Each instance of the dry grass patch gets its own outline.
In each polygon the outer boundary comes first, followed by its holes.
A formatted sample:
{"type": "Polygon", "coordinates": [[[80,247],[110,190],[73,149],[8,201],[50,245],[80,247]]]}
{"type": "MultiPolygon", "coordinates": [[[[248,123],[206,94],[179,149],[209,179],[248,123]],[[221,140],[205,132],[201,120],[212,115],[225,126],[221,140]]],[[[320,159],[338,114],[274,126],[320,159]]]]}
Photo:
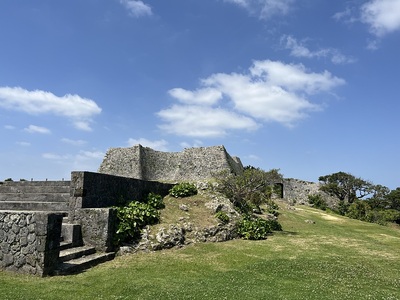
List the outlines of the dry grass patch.
{"type": "Polygon", "coordinates": [[[209,201],[209,200],[201,195],[197,195],[189,197],[181,198],[177,198],[169,196],[164,198],[165,208],[161,210],[161,214],[160,223],[165,224],[175,224],[185,222],[191,222],[193,225],[203,227],[217,225],[217,221],[215,217],[210,210],[205,208],[205,203],[209,201]],[[187,211],[186,211],[180,207],[187,207],[187,211]]]}

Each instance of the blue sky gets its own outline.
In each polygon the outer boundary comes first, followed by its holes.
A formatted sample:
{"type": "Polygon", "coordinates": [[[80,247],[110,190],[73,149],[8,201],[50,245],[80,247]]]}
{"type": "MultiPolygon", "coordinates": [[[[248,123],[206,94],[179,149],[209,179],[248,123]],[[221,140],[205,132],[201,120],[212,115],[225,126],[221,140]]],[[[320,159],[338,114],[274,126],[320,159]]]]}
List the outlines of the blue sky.
{"type": "Polygon", "coordinates": [[[35,1],[27,0],[3,0],[0,4],[0,179],[68,179],[72,170],[97,170],[108,147],[127,147],[138,143],[163,151],[181,151],[184,147],[225,145],[229,153],[240,157],[244,165],[251,165],[265,169],[280,168],[284,176],[314,181],[321,175],[344,171],[393,189],[400,185],[400,164],[398,131],[400,126],[400,0],[333,1],[329,0],[106,0],[35,1]]]}

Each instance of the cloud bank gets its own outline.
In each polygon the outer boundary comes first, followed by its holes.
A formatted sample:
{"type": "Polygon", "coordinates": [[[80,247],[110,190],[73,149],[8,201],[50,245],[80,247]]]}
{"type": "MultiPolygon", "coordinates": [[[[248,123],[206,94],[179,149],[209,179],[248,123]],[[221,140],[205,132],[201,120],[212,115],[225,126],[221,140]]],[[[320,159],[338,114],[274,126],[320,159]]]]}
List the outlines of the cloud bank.
{"type": "Polygon", "coordinates": [[[31,115],[52,114],[70,119],[71,121],[78,130],[91,131],[90,123],[92,122],[92,117],[100,113],[101,109],[93,100],[80,97],[81,96],[68,94],[64,96],[60,97],[48,92],[39,90],[29,91],[20,87],[0,87],[0,107],[9,110],[20,111],[31,115]]]}
{"type": "Polygon", "coordinates": [[[370,32],[379,37],[380,37],[398,30],[400,30],[400,0],[372,0],[362,5],[361,10],[361,21],[369,25],[370,32]]]}
{"type": "Polygon", "coordinates": [[[260,127],[263,122],[276,122],[290,127],[300,120],[306,117],[310,111],[320,110],[320,107],[309,100],[312,95],[325,92],[329,92],[336,87],[346,83],[343,79],[334,76],[327,71],[320,73],[309,72],[302,64],[288,64],[278,61],[265,60],[263,61],[254,61],[248,72],[243,74],[235,73],[228,74],[224,73],[218,73],[201,80],[201,87],[193,91],[177,88],[171,89],[168,94],[178,102],[166,109],[160,111],[156,114],[164,121],[158,127],[169,133],[181,136],[198,137],[219,137],[227,135],[231,130],[246,130],[253,131],[260,127]]]}

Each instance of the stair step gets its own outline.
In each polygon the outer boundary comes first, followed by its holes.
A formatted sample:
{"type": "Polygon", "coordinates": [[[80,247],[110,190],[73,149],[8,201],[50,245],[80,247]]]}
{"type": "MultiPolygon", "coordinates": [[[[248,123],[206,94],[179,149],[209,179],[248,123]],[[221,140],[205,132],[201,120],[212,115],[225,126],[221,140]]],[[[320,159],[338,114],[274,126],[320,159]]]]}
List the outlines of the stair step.
{"type": "Polygon", "coordinates": [[[17,193],[0,193],[0,202],[7,201],[16,201],[39,202],[68,202],[70,197],[70,193],[56,193],[58,192],[50,193],[19,193],[15,192],[17,193]]]}
{"type": "Polygon", "coordinates": [[[68,249],[73,247],[73,245],[71,241],[64,241],[62,237],[61,236],[60,244],[59,249],[60,247],[60,253],[63,250],[68,249]]]}
{"type": "Polygon", "coordinates": [[[42,186],[20,185],[14,185],[16,186],[8,185],[0,185],[0,192],[3,193],[69,193],[70,191],[70,186],[67,185],[63,186],[42,186]]]}
{"type": "Polygon", "coordinates": [[[33,211],[56,211],[67,212],[69,209],[68,204],[69,206],[68,202],[38,202],[16,201],[0,201],[0,210],[4,210],[33,211]]]}
{"type": "Polygon", "coordinates": [[[115,257],[115,252],[110,252],[108,253],[96,253],[82,257],[74,259],[59,263],[58,267],[54,272],[55,275],[66,275],[75,273],[80,272],[84,270],[94,266],[100,263],[105,262],[111,260],[115,257]]]}
{"type": "Polygon", "coordinates": [[[59,260],[60,262],[64,262],[82,257],[84,257],[95,253],[96,251],[94,247],[86,246],[81,246],[79,247],[75,247],[63,250],[60,251],[59,260]]]}

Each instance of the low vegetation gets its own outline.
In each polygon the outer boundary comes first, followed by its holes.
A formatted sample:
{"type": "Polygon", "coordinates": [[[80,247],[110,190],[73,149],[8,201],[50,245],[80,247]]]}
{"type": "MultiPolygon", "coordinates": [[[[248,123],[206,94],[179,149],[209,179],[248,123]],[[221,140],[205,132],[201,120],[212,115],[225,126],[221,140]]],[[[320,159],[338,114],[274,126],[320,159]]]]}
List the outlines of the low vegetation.
{"type": "MultiPolygon", "coordinates": [[[[400,188],[393,190],[381,185],[376,185],[371,182],[365,180],[344,172],[338,172],[332,174],[318,177],[321,183],[320,190],[329,194],[337,198],[338,204],[334,211],[338,214],[363,221],[385,225],[389,223],[395,223],[400,224],[400,188]]],[[[327,208],[326,202],[321,195],[309,195],[309,203],[314,205],[314,207],[324,210],[327,208]]]]}
{"type": "Polygon", "coordinates": [[[162,196],[150,193],[147,198],[142,201],[131,201],[125,206],[116,207],[117,211],[118,224],[115,239],[115,243],[119,245],[125,243],[130,243],[140,238],[141,230],[147,225],[156,224],[160,218],[160,214],[158,210],[164,208],[162,196]]]}
{"type": "Polygon", "coordinates": [[[205,243],[195,244],[179,249],[173,249],[118,257],[114,260],[100,265],[80,274],[64,277],[37,278],[30,276],[0,272],[0,298],[4,300],[63,299],[260,299],[305,299],[309,300],[340,299],[400,299],[400,254],[398,250],[400,243],[400,229],[363,222],[305,206],[299,206],[294,209],[285,203],[281,203],[279,220],[284,230],[262,241],[237,240],[221,243],[205,243]],[[314,224],[306,222],[313,219],[314,224]]]}
{"type": "Polygon", "coordinates": [[[277,206],[272,199],[273,194],[281,192],[276,190],[276,184],[282,182],[283,177],[276,168],[267,172],[261,169],[249,166],[245,168],[243,174],[237,175],[224,171],[215,175],[217,183],[217,190],[223,194],[231,201],[234,206],[243,216],[237,225],[238,235],[245,239],[254,240],[266,239],[274,230],[282,229],[276,219],[277,215],[277,206]],[[262,213],[261,206],[264,206],[264,210],[269,214],[269,218],[262,218],[256,215],[262,213]]]}
{"type": "Polygon", "coordinates": [[[186,182],[182,182],[175,185],[170,189],[169,194],[174,197],[179,198],[187,197],[198,194],[197,193],[197,189],[196,186],[192,183],[186,182]]]}

